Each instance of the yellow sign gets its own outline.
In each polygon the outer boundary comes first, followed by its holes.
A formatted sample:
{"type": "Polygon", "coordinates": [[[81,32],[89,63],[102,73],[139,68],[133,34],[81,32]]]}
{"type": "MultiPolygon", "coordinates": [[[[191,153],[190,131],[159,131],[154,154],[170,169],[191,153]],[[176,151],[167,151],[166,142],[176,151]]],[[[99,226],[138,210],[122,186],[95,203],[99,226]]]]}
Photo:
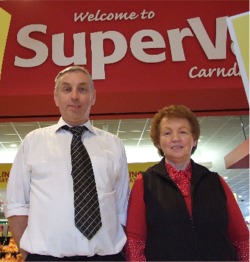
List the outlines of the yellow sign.
{"type": "MultiPolygon", "coordinates": [[[[150,167],[158,163],[159,162],[147,162],[145,163],[129,163],[128,165],[129,175],[130,187],[131,189],[133,185],[136,178],[139,173],[145,171],[150,167]]],[[[8,180],[10,171],[12,164],[0,164],[0,189],[5,189],[7,185],[8,180]]]]}
{"type": "Polygon", "coordinates": [[[10,171],[12,164],[0,164],[0,189],[5,189],[7,185],[7,183],[9,176],[10,171]]]}
{"type": "Polygon", "coordinates": [[[5,9],[0,8],[0,78],[1,80],[1,75],[3,62],[4,54],[7,40],[10,23],[11,19],[11,15],[4,10],[5,9]]]}
{"type": "Polygon", "coordinates": [[[230,17],[227,18],[227,20],[228,26],[232,41],[233,40],[235,53],[239,67],[242,79],[247,97],[249,103],[249,12],[248,12],[230,17]]]}
{"type": "MultiPolygon", "coordinates": [[[[136,178],[139,173],[145,171],[150,167],[158,163],[159,162],[147,162],[145,163],[129,163],[128,165],[129,175],[130,187],[131,189],[133,185],[136,178]]],[[[7,185],[7,183],[9,176],[10,171],[12,164],[0,164],[0,189],[5,189],[7,185]]]]}
{"type": "Polygon", "coordinates": [[[159,162],[148,162],[144,163],[129,163],[128,165],[129,175],[130,187],[131,189],[135,181],[137,176],[140,172],[145,171],[150,167],[158,163],[159,162]]]}

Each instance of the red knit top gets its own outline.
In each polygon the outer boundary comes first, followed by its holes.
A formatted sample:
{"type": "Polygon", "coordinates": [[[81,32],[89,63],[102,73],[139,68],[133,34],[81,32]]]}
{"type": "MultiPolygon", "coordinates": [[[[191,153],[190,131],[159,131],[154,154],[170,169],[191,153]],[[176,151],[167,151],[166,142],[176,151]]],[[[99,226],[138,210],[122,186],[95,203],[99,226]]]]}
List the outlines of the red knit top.
{"type": "MultiPolygon", "coordinates": [[[[139,174],[131,191],[129,202],[127,223],[126,230],[128,239],[125,248],[126,261],[146,261],[144,253],[146,236],[145,205],[143,198],[144,192],[142,175],[139,174]]],[[[249,261],[249,231],[233,194],[229,187],[222,177],[221,182],[227,197],[227,204],[229,220],[228,231],[230,237],[239,257],[240,261],[249,261]]],[[[166,168],[170,176],[178,186],[185,200],[190,215],[192,215],[190,188],[191,178],[191,164],[189,164],[185,170],[178,171],[166,162],[166,168]]]]}

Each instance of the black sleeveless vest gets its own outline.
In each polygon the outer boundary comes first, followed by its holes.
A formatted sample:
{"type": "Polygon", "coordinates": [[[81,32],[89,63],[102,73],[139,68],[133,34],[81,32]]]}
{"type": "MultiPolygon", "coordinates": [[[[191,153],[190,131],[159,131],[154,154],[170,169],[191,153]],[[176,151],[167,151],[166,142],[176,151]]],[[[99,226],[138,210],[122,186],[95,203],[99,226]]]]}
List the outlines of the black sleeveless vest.
{"type": "Polygon", "coordinates": [[[189,214],[183,197],[179,189],[171,179],[165,168],[164,157],[161,162],[147,170],[143,173],[144,189],[144,198],[146,209],[147,235],[145,253],[147,261],[232,261],[237,260],[236,254],[227,232],[228,226],[228,219],[226,202],[227,200],[222,186],[218,174],[210,171],[206,168],[191,161],[192,169],[191,189],[192,203],[192,218],[189,214]]]}

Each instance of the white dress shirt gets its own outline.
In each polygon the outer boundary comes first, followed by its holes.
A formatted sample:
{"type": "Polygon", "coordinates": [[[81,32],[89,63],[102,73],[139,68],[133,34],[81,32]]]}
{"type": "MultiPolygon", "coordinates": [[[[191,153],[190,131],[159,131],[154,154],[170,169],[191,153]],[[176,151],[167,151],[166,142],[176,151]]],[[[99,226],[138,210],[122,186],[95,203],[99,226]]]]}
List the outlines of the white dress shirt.
{"type": "Polygon", "coordinates": [[[35,130],[25,137],[12,166],[7,187],[7,197],[5,213],[6,217],[28,215],[28,225],[20,241],[20,247],[30,253],[59,257],[80,255],[85,256],[116,254],[120,252],[127,240],[122,225],[126,224],[129,183],[127,160],[124,147],[119,138],[109,133],[91,126],[90,121],[84,124],[90,130],[83,133],[82,140],[90,156],[92,162],[96,183],[101,214],[102,226],[95,236],[90,240],[84,237],[74,224],[74,200],[73,183],[71,173],[71,163],[70,146],[72,137],[71,133],[60,128],[66,124],[61,117],[56,125],[35,130]]]}

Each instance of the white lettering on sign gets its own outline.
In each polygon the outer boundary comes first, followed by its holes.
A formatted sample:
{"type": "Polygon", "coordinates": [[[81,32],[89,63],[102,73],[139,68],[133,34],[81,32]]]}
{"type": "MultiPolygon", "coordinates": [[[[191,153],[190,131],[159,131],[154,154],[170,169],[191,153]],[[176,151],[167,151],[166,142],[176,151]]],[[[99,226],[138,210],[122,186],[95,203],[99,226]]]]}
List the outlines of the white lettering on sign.
{"type": "Polygon", "coordinates": [[[106,32],[102,32],[92,33],[91,35],[91,39],[92,61],[92,75],[94,79],[105,79],[105,65],[115,63],[121,60],[125,55],[127,51],[127,42],[124,36],[118,32],[114,31],[110,31],[106,32]],[[107,39],[112,41],[114,45],[114,50],[112,54],[108,56],[104,56],[104,49],[103,47],[105,39],[107,40],[107,39]]]}
{"type": "Polygon", "coordinates": [[[57,34],[52,36],[52,59],[56,65],[62,66],[66,66],[72,64],[86,64],[87,62],[86,56],[85,33],[81,33],[75,34],[73,35],[74,45],[73,55],[70,57],[65,57],[64,50],[64,35],[62,32],[61,34],[57,34]]]}
{"type": "MultiPolygon", "coordinates": [[[[214,46],[208,35],[200,19],[201,18],[193,18],[187,20],[197,39],[202,48],[206,55],[209,60],[218,59],[226,59],[226,50],[227,28],[226,17],[216,18],[216,35],[215,44],[214,46]]],[[[183,45],[183,39],[186,37],[192,37],[194,36],[192,32],[189,28],[185,28],[181,30],[177,29],[167,31],[170,45],[171,49],[172,59],[174,61],[186,61],[185,57],[183,45]]]]}
{"type": "Polygon", "coordinates": [[[152,48],[166,48],[165,42],[163,36],[162,38],[161,34],[154,30],[141,30],[134,34],[131,39],[130,44],[131,51],[135,58],[142,62],[149,63],[157,63],[166,60],[166,56],[165,52],[160,52],[162,53],[152,55],[148,54],[143,50],[146,50],[152,48]],[[147,37],[151,39],[153,40],[144,42],[142,38],[147,37]]]}
{"type": "Polygon", "coordinates": [[[35,24],[34,26],[33,24],[31,25],[26,26],[19,30],[17,37],[18,43],[22,46],[26,48],[34,51],[36,55],[32,58],[21,58],[17,56],[16,55],[14,65],[21,67],[32,67],[40,65],[44,63],[48,57],[48,49],[46,45],[42,42],[34,39],[30,37],[30,33],[35,32],[40,32],[46,34],[47,25],[35,24]]]}
{"type": "MultiPolygon", "coordinates": [[[[129,43],[122,33],[116,31],[96,32],[90,33],[92,60],[92,73],[93,79],[105,79],[105,66],[111,64],[118,62],[124,58],[129,48],[135,58],[144,63],[159,63],[166,60],[166,40],[160,33],[155,30],[146,29],[135,32],[132,36],[129,43]],[[110,55],[105,55],[104,50],[104,41],[111,41],[114,47],[113,51],[110,55]],[[154,54],[149,54],[149,49],[154,49],[154,54]]],[[[188,37],[192,37],[196,39],[204,53],[209,60],[217,60],[226,58],[227,26],[226,21],[226,17],[221,17],[216,19],[216,33],[215,44],[213,44],[204,27],[200,18],[196,18],[188,19],[189,28],[167,30],[167,34],[170,45],[171,57],[173,62],[180,61],[186,61],[185,54],[185,50],[183,40],[188,37]]],[[[34,51],[35,55],[31,58],[22,58],[18,56],[15,57],[14,65],[20,67],[35,67],[41,65],[47,60],[49,51],[47,45],[40,41],[31,37],[30,33],[37,32],[46,34],[47,26],[42,24],[34,24],[23,27],[18,33],[17,40],[21,46],[34,51]]],[[[67,66],[73,64],[87,65],[86,50],[86,32],[73,34],[73,51],[71,56],[66,57],[64,50],[64,33],[52,35],[52,59],[55,64],[61,66],[67,66]]],[[[195,69],[191,69],[190,75],[192,75],[195,69]]],[[[85,14],[84,19],[88,19],[85,14]]]]}
{"type": "Polygon", "coordinates": [[[118,13],[111,13],[113,12],[107,13],[102,13],[100,9],[95,13],[96,14],[88,12],[84,13],[75,13],[74,16],[74,22],[81,22],[88,21],[86,22],[110,21],[114,20],[115,21],[119,20],[119,21],[123,20],[127,21],[128,20],[134,20],[138,18],[142,19],[143,20],[147,19],[151,19],[155,17],[155,13],[152,11],[146,11],[145,9],[139,14],[135,13],[137,12],[126,13],[128,12],[122,13],[124,12],[118,13]]]}
{"type": "Polygon", "coordinates": [[[76,12],[74,15],[74,20],[75,22],[79,21],[82,22],[86,20],[89,22],[105,21],[118,20],[133,20],[137,18],[138,16],[135,12],[129,13],[102,13],[101,15],[101,10],[98,10],[95,14],[87,12],[85,14],[83,13],[77,14],[76,12]]]}
{"type": "Polygon", "coordinates": [[[198,69],[198,67],[196,66],[192,67],[189,72],[189,77],[192,78],[209,78],[215,76],[220,77],[218,76],[227,77],[236,76],[240,76],[240,72],[236,62],[235,62],[233,67],[227,70],[228,69],[222,68],[216,68],[202,69],[198,69]]]}

